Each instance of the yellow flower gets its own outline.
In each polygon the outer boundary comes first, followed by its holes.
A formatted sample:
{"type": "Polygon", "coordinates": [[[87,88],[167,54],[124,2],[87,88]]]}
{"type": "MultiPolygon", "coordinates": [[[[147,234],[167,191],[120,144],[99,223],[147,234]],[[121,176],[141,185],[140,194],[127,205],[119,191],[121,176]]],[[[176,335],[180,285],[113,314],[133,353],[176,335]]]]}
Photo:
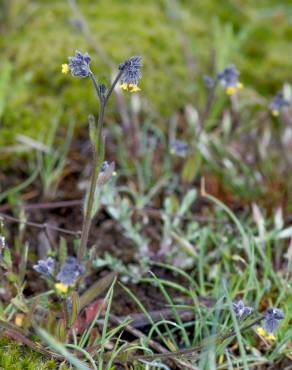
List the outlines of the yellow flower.
{"type": "Polygon", "coordinates": [[[272,109],[272,115],[275,117],[279,116],[279,111],[274,109],[273,111],[272,109]]]}
{"type": "Polygon", "coordinates": [[[17,313],[14,320],[16,326],[22,327],[24,320],[24,314],[20,313],[17,313]]]}
{"type": "Polygon", "coordinates": [[[128,84],[126,83],[122,83],[121,85],[120,83],[120,88],[125,91],[128,91],[128,84]]]}
{"type": "Polygon", "coordinates": [[[268,341],[276,341],[276,338],[274,334],[272,333],[271,333],[267,335],[266,338],[268,341]]]}
{"type": "Polygon", "coordinates": [[[260,327],[258,327],[257,330],[256,329],[258,335],[269,341],[276,341],[276,338],[273,333],[268,333],[264,328],[260,327]]]}
{"type": "Polygon", "coordinates": [[[226,87],[226,91],[225,89],[227,95],[232,95],[238,92],[238,90],[242,89],[243,88],[243,84],[239,82],[235,85],[234,86],[230,86],[226,87]]]}
{"type": "Polygon", "coordinates": [[[59,294],[60,293],[66,294],[68,291],[69,286],[68,288],[68,286],[60,282],[55,284],[55,288],[59,294]]]}
{"type": "Polygon", "coordinates": [[[63,74],[67,74],[68,73],[70,69],[68,64],[62,64],[62,72],[63,74]]]}
{"type": "Polygon", "coordinates": [[[142,91],[141,90],[136,84],[132,84],[122,83],[120,86],[121,89],[125,91],[136,92],[142,91]]]}
{"type": "Polygon", "coordinates": [[[129,84],[129,91],[132,92],[138,92],[142,90],[136,85],[134,84],[129,84]]]}

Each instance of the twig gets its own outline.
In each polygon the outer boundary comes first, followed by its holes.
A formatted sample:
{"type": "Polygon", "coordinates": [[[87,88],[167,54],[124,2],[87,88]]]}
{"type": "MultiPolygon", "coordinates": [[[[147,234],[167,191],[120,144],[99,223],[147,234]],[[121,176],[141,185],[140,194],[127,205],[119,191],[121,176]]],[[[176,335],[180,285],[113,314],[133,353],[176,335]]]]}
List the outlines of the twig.
{"type": "Polygon", "coordinates": [[[48,229],[54,230],[65,234],[72,235],[77,237],[81,235],[81,231],[75,231],[66,229],[51,225],[48,223],[39,223],[27,221],[22,220],[12,216],[2,213],[0,213],[0,218],[4,218],[7,222],[11,222],[18,223],[37,228],[45,230],[48,229]]]}
{"type": "MultiPolygon", "coordinates": [[[[83,204],[85,200],[80,199],[81,200],[56,201],[58,202],[37,203],[31,204],[25,204],[18,206],[22,209],[26,210],[43,209],[51,209],[62,208],[79,206],[83,204]]],[[[0,207],[0,211],[5,211],[10,210],[13,206],[9,204],[5,204],[1,206],[0,207]]]]}

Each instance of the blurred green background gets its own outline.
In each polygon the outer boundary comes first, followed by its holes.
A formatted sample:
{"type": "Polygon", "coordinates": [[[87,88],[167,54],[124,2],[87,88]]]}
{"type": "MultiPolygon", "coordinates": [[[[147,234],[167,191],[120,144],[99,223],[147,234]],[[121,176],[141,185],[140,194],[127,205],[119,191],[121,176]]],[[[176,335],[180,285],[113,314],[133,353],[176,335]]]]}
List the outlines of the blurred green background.
{"type": "MultiPolygon", "coordinates": [[[[230,1],[202,0],[195,1],[155,0],[84,0],[76,2],[88,23],[91,36],[90,42],[83,37],[76,27],[76,17],[66,0],[1,0],[0,39],[1,56],[0,75],[0,146],[7,145],[15,142],[15,133],[21,133],[37,138],[46,131],[57,114],[62,122],[67,123],[70,117],[74,117],[78,124],[86,123],[88,114],[97,112],[98,106],[89,82],[61,75],[61,66],[76,49],[89,52],[93,59],[92,68],[101,80],[108,81],[115,66],[132,54],[142,54],[144,64],[142,84],[143,94],[151,104],[151,108],[163,116],[169,116],[189,102],[196,106],[204,97],[202,76],[207,73],[212,74],[231,62],[235,63],[241,72],[241,79],[249,92],[262,104],[280,89],[284,81],[291,79],[292,31],[292,5],[287,1],[265,1],[239,0],[230,1]]],[[[114,109],[109,109],[110,114],[115,115],[114,109]]]]}

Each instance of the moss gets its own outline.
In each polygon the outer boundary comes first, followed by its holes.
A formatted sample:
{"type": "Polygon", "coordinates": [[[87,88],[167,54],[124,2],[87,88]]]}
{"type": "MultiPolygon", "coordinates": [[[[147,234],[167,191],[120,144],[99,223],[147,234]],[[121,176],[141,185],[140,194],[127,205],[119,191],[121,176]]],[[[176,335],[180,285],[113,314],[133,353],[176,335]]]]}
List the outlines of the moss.
{"type": "MultiPolygon", "coordinates": [[[[8,339],[2,338],[0,341],[0,369],[6,370],[36,370],[34,369],[43,370],[51,370],[58,369],[59,367],[54,360],[49,360],[43,357],[37,353],[28,349],[27,347],[21,345],[14,342],[9,341],[8,339]]],[[[63,370],[67,370],[67,367],[62,367],[63,370]]]]}
{"type": "MultiPolygon", "coordinates": [[[[151,0],[143,2],[136,0],[100,0],[98,3],[87,0],[80,2],[82,10],[89,22],[93,37],[115,65],[130,55],[140,52],[144,61],[144,77],[142,83],[143,93],[161,115],[168,115],[188,102],[196,100],[197,83],[208,69],[209,59],[213,47],[216,51],[219,65],[232,61],[239,64],[244,81],[252,81],[254,86],[264,93],[273,94],[290,74],[290,64],[289,55],[291,30],[284,6],[280,7],[272,0],[256,4],[252,1],[246,1],[238,7],[230,2],[224,5],[214,0],[201,0],[196,2],[167,0],[151,0]],[[195,59],[196,65],[191,77],[186,61],[187,51],[195,59]],[[272,23],[277,25],[271,30],[272,23]],[[226,28],[226,21],[231,26],[226,28]]],[[[37,138],[40,133],[45,133],[57,111],[62,111],[61,121],[65,123],[73,116],[78,124],[85,123],[88,113],[96,113],[98,108],[97,103],[89,82],[61,75],[60,66],[75,49],[88,50],[93,56],[93,68],[102,79],[108,80],[111,72],[109,68],[70,24],[71,13],[66,2],[37,0],[32,1],[16,0],[12,2],[5,0],[10,7],[8,19],[2,30],[6,35],[0,39],[0,46],[4,53],[3,63],[9,61],[13,71],[9,86],[9,93],[5,99],[1,125],[0,145],[13,142],[15,133],[24,133],[37,138]]]]}

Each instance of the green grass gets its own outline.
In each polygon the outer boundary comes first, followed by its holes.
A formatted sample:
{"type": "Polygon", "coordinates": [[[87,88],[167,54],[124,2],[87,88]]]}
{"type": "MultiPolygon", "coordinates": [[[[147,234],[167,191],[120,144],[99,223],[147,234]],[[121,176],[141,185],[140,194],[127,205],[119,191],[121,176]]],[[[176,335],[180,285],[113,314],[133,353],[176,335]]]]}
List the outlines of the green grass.
{"type": "MultiPolygon", "coordinates": [[[[93,39],[106,54],[111,62],[116,65],[132,54],[141,53],[144,63],[144,78],[142,84],[143,93],[159,115],[170,115],[176,110],[188,103],[198,104],[202,98],[198,92],[202,85],[202,75],[212,72],[211,52],[216,53],[215,72],[230,62],[236,63],[241,71],[244,84],[256,94],[264,94],[263,99],[268,98],[281,88],[282,83],[290,77],[291,31],[290,23],[292,15],[291,6],[284,3],[279,5],[277,1],[264,1],[257,3],[247,1],[239,5],[226,1],[224,5],[212,0],[197,1],[193,3],[185,1],[166,0],[141,2],[136,0],[112,0],[109,7],[108,0],[98,1],[98,6],[90,1],[79,2],[81,9],[89,23],[93,39]]],[[[65,124],[73,118],[78,125],[85,123],[88,112],[97,113],[96,99],[89,90],[89,84],[79,80],[69,80],[60,74],[60,66],[77,49],[88,50],[94,59],[94,69],[103,81],[110,77],[111,69],[84,39],[70,24],[72,13],[66,1],[31,1],[17,0],[12,2],[4,0],[2,6],[6,21],[3,25],[4,36],[0,42],[2,53],[0,84],[3,88],[0,97],[0,114],[2,118],[1,145],[15,142],[15,133],[24,133],[35,138],[45,133],[54,119],[56,111],[61,110],[61,122],[65,124]],[[7,9],[5,14],[4,7],[7,2],[7,9]]],[[[115,112],[111,109],[112,117],[117,118],[115,112]]]]}

